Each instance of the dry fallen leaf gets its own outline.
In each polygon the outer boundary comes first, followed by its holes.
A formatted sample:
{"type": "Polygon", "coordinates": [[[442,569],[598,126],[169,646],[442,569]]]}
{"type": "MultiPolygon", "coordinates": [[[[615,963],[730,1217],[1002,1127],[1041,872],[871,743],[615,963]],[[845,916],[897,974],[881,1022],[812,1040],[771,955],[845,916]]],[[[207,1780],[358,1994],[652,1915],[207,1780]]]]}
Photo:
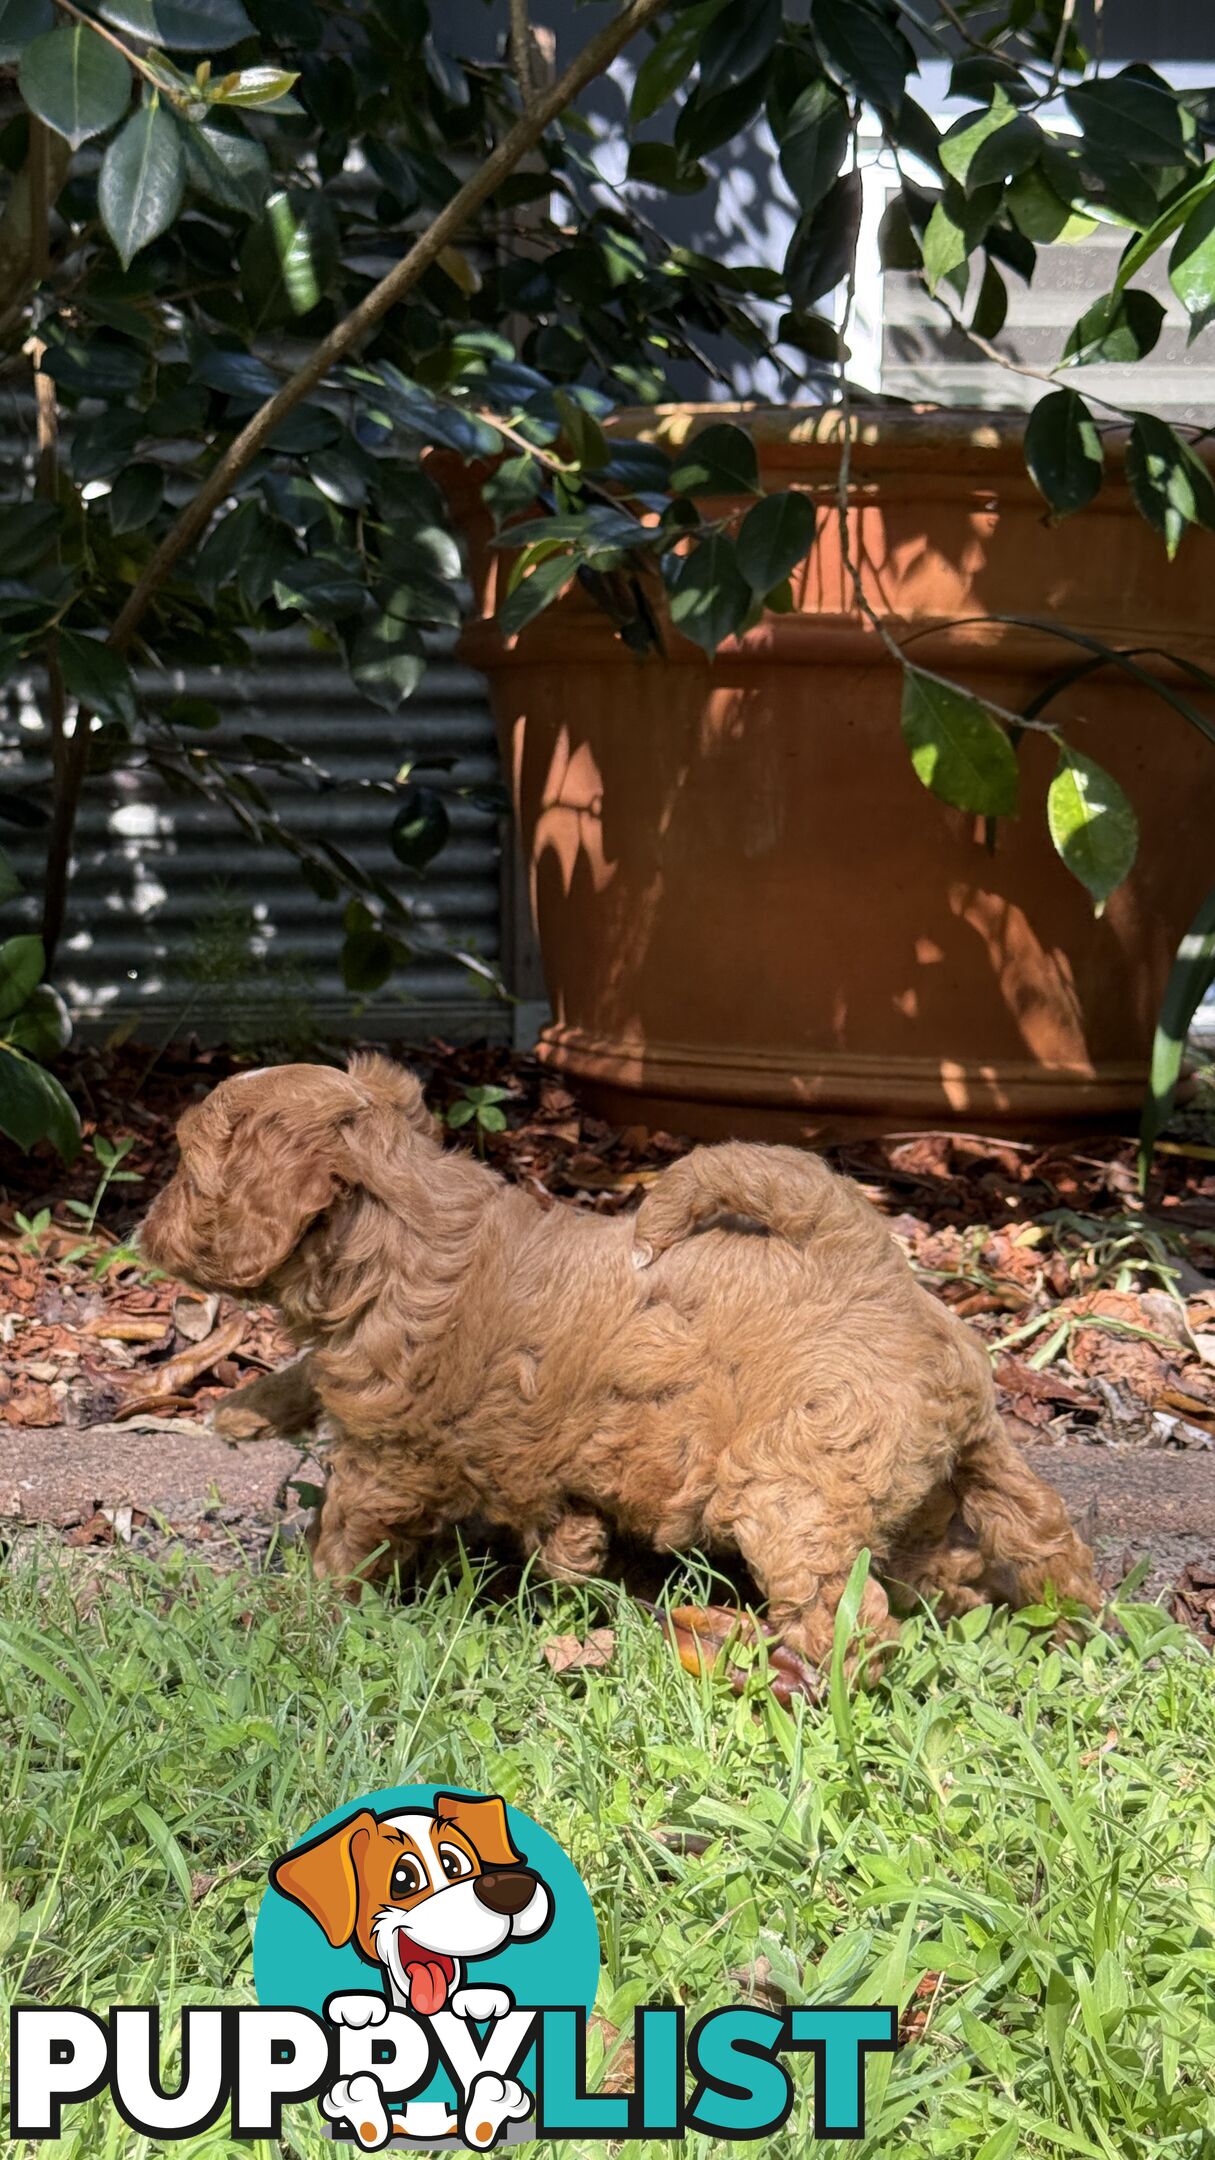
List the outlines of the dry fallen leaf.
{"type": "Polygon", "coordinates": [[[612,1629],[604,1627],[591,1630],[585,1640],[569,1635],[552,1637],[542,1645],[542,1654],[552,1670],[557,1674],[605,1667],[612,1661],[615,1647],[615,1635],[612,1629]]]}
{"type": "Polygon", "coordinates": [[[121,1313],[102,1313],[91,1318],[80,1327],[79,1333],[85,1336],[131,1343],[155,1343],[169,1340],[170,1330],[164,1317],[131,1316],[121,1313]]]}
{"type": "Polygon", "coordinates": [[[219,1298],[216,1294],[203,1295],[184,1291],[175,1298],[172,1310],[172,1320],[178,1334],[185,1340],[192,1343],[201,1343],[208,1337],[214,1325],[219,1305],[219,1298]]]}
{"type": "Polygon", "coordinates": [[[126,1395],[116,1414],[121,1421],[127,1419],[132,1412],[175,1407],[199,1378],[230,1354],[242,1340],[246,1326],[245,1314],[238,1312],[224,1325],[214,1330],[202,1343],[180,1352],[152,1371],[145,1372],[128,1386],[126,1395]]]}
{"type": "Polygon", "coordinates": [[[1119,1730],[1112,1725],[1108,1730],[1102,1743],[1097,1747],[1082,1753],[1079,1759],[1083,1766],[1089,1766],[1117,1747],[1119,1740],[1119,1730]]]}

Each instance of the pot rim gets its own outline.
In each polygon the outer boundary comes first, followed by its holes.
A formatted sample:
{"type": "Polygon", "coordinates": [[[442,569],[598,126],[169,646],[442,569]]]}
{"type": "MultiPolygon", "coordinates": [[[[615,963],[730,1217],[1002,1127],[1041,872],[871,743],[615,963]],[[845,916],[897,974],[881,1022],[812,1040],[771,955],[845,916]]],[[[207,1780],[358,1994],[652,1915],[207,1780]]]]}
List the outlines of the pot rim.
{"type": "MultiPolygon", "coordinates": [[[[932,405],[852,406],[846,419],[841,405],[780,405],[758,400],[734,400],[718,402],[680,402],[617,408],[602,420],[608,436],[624,435],[676,450],[706,427],[724,422],[745,425],[761,452],[771,458],[783,452],[795,462],[835,467],[846,436],[851,442],[853,456],[866,461],[874,455],[903,464],[938,460],[944,451],[962,465],[1017,470],[1025,477],[1024,438],[1030,411],[932,405]]],[[[1098,421],[1105,450],[1120,463],[1131,432],[1127,426],[1098,421]]],[[[1194,445],[1211,462],[1215,449],[1194,445]]]]}

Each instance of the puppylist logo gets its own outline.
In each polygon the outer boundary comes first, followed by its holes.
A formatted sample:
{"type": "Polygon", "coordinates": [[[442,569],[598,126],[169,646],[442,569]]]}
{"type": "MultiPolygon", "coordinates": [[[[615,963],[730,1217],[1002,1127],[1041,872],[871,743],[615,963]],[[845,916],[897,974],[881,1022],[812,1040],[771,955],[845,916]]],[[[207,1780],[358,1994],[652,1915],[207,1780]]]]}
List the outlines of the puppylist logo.
{"type": "Polygon", "coordinates": [[[690,2024],[680,2003],[640,2005],[634,2013],[634,2092],[587,2093],[585,2039],[599,1980],[600,1943],[590,1895],[552,1835],[497,1796],[413,1786],[368,1795],[326,1819],[272,1865],[253,1940],[257,2008],[185,2008],[178,2089],[167,2093],[161,2081],[158,2011],[115,2006],[106,2020],[83,2008],[15,2008],[11,2018],[10,2129],[15,2139],[57,2138],[64,2104],[109,2093],[117,2113],[134,2129],[168,2142],[197,2135],[228,2109],[234,2138],[279,2137],[285,2103],[315,2102],[329,2136],[370,2152],[390,2147],[483,2151],[552,2138],[681,2140],[691,2131],[736,2142],[769,2138],[784,2126],[796,2101],[791,2061],[812,2057],[814,2137],[860,2138],[864,2131],[866,2055],[897,2047],[897,2011],[891,2006],[792,2008],[781,2014],[745,2004],[710,2010],[690,2024]]]}

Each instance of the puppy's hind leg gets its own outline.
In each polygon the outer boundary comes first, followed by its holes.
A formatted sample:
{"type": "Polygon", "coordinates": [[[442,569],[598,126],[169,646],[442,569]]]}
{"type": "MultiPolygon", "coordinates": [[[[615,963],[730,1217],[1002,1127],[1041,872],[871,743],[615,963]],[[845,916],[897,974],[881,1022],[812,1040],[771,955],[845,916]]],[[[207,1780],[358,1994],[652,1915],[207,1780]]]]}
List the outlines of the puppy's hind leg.
{"type": "Polygon", "coordinates": [[[935,1607],[940,1618],[956,1616],[988,1602],[985,1559],[975,1536],[958,1516],[958,1497],[951,1483],[943,1481],[935,1487],[910,1521],[905,1524],[882,1572],[895,1609],[907,1613],[919,1599],[935,1607]]]}
{"type": "Polygon", "coordinates": [[[556,1521],[545,1530],[531,1529],[524,1533],[524,1545],[528,1555],[534,1555],[537,1571],[554,1581],[581,1581],[604,1574],[610,1549],[610,1525],[597,1510],[580,1501],[566,1504],[556,1521]]]}
{"type": "MultiPolygon", "coordinates": [[[[770,1621],[784,1642],[825,1672],[831,1659],[837,1610],[858,1554],[872,1540],[867,1508],[862,1505],[836,1516],[812,1487],[800,1480],[784,1479],[750,1486],[729,1527],[735,1542],[768,1600],[770,1621]]],[[[866,1583],[856,1623],[866,1649],[850,1652],[846,1668],[850,1677],[876,1678],[884,1654],[897,1640],[900,1632],[880,1583],[871,1576],[866,1583]]]]}
{"type": "Polygon", "coordinates": [[[964,1520],[976,1534],[985,1561],[1008,1568],[1014,1576],[1021,1603],[1037,1603],[1050,1583],[1059,1594],[1099,1612],[1105,1599],[1094,1577],[1092,1552],[1075,1533],[1061,1497],[1037,1477],[995,1419],[981,1440],[965,1452],[954,1469],[954,1480],[964,1520]]]}

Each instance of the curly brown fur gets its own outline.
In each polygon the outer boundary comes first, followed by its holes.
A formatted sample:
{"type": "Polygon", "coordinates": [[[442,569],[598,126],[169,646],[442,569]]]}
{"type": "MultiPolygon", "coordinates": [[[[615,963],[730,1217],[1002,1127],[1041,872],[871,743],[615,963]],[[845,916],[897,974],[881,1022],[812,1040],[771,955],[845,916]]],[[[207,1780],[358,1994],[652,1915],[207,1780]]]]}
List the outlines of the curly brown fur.
{"type": "MultiPolygon", "coordinates": [[[[329,1437],[332,1477],[314,1550],[319,1571],[350,1579],[410,1556],[421,1542],[470,1517],[509,1527],[556,1574],[599,1569],[616,1526],[665,1549],[736,1548],[750,1565],[788,1642],[813,1658],[829,1652],[836,1605],[859,1549],[869,1546],[877,1567],[956,1607],[971,1601],[986,1572],[1006,1564],[1029,1597],[1046,1583],[1096,1608],[1090,1558],[1055,1497],[1032,1474],[1000,1430],[986,1355],[977,1339],[919,1286],[876,1212],[856,1187],[799,1150],[736,1145],[698,1150],[657,1179],[634,1222],[543,1208],[477,1161],[442,1150],[414,1078],[381,1058],[362,1056],[344,1073],[321,1067],[282,1068],[228,1080],[180,1122],[181,1167],[145,1222],[143,1248],[156,1264],[210,1290],[254,1291],[274,1301],[302,1348],[329,1437]],[[969,1526],[979,1558],[949,1541],[955,1513],[969,1526]],[[747,1237],[722,1218],[765,1230],[747,1237]]],[[[872,1581],[861,1618],[880,1639],[893,1633],[884,1594],[872,1581]]]]}

